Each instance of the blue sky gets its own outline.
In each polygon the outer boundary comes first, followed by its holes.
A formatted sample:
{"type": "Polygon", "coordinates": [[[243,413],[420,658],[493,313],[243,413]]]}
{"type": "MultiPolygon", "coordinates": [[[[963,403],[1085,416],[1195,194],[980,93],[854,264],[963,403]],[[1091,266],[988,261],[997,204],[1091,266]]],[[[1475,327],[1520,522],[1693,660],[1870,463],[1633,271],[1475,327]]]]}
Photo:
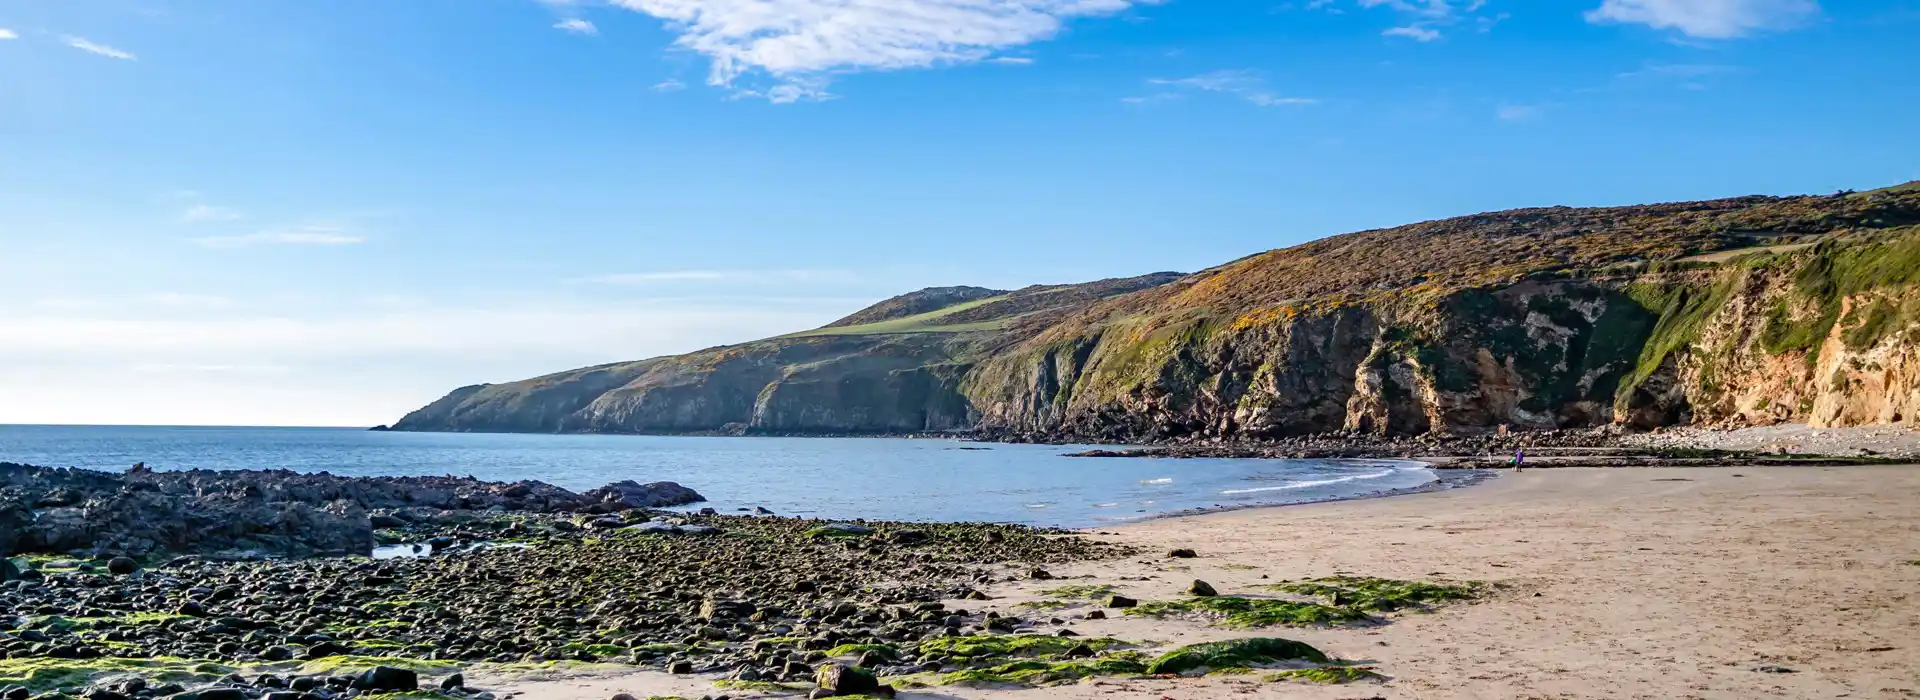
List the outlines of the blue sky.
{"type": "Polygon", "coordinates": [[[1920,1],[1708,0],[1294,0],[1277,2],[1061,0],[7,0],[0,8],[0,403],[0,422],[358,425],[389,421],[456,386],[739,341],[817,325],[885,296],[935,284],[1020,285],[1201,268],[1252,253],[1346,231],[1524,205],[1591,205],[1874,187],[1920,178],[1920,80],[1920,1]]]}

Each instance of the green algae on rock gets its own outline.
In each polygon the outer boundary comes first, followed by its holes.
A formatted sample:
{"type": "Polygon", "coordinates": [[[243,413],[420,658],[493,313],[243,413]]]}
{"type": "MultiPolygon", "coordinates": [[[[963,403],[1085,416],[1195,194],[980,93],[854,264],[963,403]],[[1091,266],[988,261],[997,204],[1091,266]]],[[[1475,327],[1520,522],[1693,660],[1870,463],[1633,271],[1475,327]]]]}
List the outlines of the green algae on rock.
{"type": "Polygon", "coordinates": [[[1177,675],[1200,669],[1251,668],[1288,662],[1326,663],[1330,658],[1318,649],[1301,642],[1278,638],[1247,638],[1189,645],[1166,653],[1147,666],[1146,672],[1151,675],[1177,675]]]}
{"type": "Polygon", "coordinates": [[[1301,681],[1332,685],[1384,679],[1382,675],[1378,673],[1371,667],[1361,666],[1331,665],[1321,667],[1286,670],[1264,676],[1268,682],[1301,681]]]}
{"type": "Polygon", "coordinates": [[[1271,590],[1326,599],[1333,605],[1374,612],[1389,612],[1407,609],[1425,609],[1438,604],[1473,600],[1483,596],[1488,587],[1486,583],[1470,581],[1457,584],[1433,583],[1368,577],[1334,576],[1295,582],[1286,582],[1266,586],[1271,590]]]}
{"type": "Polygon", "coordinates": [[[1352,608],[1289,600],[1230,596],[1185,598],[1180,600],[1147,602],[1126,610],[1126,614],[1140,616],[1163,616],[1176,614],[1197,613],[1221,616],[1225,625],[1245,628],[1275,626],[1335,626],[1370,621],[1372,616],[1352,608]]]}

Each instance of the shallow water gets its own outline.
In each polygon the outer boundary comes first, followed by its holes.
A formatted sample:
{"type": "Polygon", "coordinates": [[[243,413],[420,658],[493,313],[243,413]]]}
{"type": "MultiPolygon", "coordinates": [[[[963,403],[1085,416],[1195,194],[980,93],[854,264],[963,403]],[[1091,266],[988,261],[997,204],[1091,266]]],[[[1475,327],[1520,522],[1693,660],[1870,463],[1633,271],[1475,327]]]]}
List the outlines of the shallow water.
{"type": "Polygon", "coordinates": [[[701,492],[722,512],[762,505],[780,515],[927,521],[988,521],[1086,528],[1196,509],[1330,500],[1425,485],[1436,477],[1418,464],[1380,460],[1288,460],[1073,458],[1060,456],[1088,447],[970,443],[939,439],[777,438],[399,433],[323,428],[265,428],[0,426],[0,462],[122,470],[139,461],[157,470],[275,468],[353,476],[449,474],[504,481],[534,479],[580,491],[617,480],[676,481],[701,492]]]}

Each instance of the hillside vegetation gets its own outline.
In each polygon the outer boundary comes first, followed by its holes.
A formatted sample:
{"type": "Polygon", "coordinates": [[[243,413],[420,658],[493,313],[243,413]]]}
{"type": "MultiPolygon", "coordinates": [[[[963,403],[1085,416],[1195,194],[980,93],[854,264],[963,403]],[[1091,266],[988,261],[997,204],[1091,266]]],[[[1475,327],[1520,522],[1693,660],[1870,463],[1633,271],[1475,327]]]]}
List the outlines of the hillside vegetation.
{"type": "Polygon", "coordinates": [[[1246,258],[1186,276],[1172,273],[1008,292],[974,287],[933,288],[889,299],[818,330],[680,356],[583,369],[510,384],[462,389],[400,422],[401,429],[639,432],[890,432],[978,430],[1000,435],[1140,439],[1203,435],[1262,437],[1333,430],[1407,433],[1493,429],[1799,420],[1835,425],[1910,420],[1920,409],[1920,366],[1914,327],[1920,315],[1920,188],[1911,184],[1870,192],[1595,208],[1548,207],[1489,213],[1335,236],[1246,258]]]}

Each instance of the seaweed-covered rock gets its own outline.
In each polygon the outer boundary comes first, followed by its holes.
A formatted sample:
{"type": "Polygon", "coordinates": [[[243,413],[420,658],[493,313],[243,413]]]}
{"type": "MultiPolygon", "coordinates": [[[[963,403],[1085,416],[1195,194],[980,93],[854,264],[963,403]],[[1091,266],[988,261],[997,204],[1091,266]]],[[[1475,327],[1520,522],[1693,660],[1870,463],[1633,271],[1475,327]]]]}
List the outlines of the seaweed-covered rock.
{"type": "Polygon", "coordinates": [[[835,663],[822,666],[817,671],[816,680],[818,687],[829,690],[838,695],[855,695],[868,694],[878,689],[879,683],[872,673],[848,664],[835,663]]]}
{"type": "Polygon", "coordinates": [[[1305,643],[1279,638],[1249,638],[1189,645],[1164,654],[1148,666],[1147,672],[1154,675],[1179,674],[1202,668],[1214,669],[1251,667],[1288,661],[1325,662],[1329,659],[1323,652],[1305,643]]]}

